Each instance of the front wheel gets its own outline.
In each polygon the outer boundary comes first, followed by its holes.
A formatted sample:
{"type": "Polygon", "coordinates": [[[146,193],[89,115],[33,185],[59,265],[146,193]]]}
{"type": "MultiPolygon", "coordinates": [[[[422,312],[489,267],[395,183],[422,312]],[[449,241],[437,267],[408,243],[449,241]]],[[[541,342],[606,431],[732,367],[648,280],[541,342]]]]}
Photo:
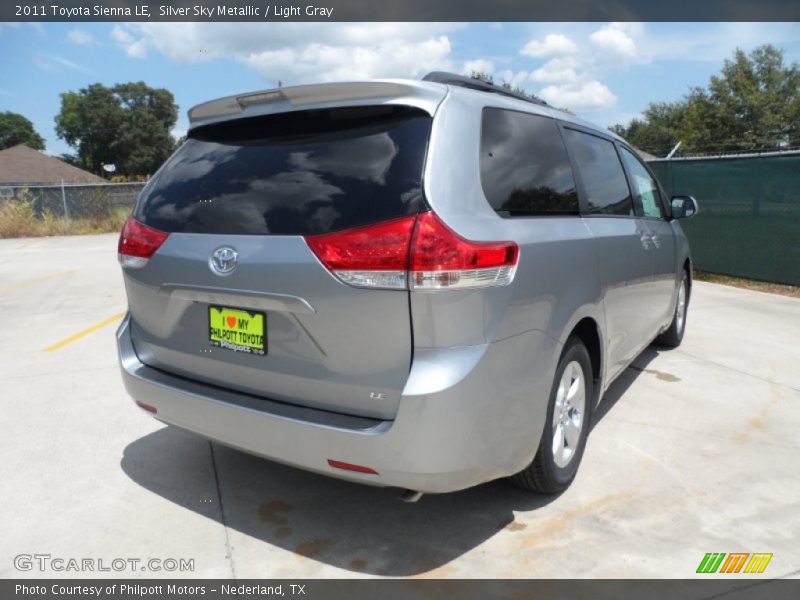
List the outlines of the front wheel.
{"type": "Polygon", "coordinates": [[[548,494],[560,492],[568,487],[576,475],[582,456],[588,434],[593,395],[593,382],[590,357],[584,345],[579,338],[570,336],[558,364],[549,400],[544,431],[536,454],[530,465],[510,479],[513,483],[526,490],[548,494]]]}
{"type": "Polygon", "coordinates": [[[687,272],[684,270],[678,294],[673,319],[668,329],[655,339],[655,344],[671,348],[677,347],[681,344],[685,329],[689,298],[689,285],[687,272]]]}

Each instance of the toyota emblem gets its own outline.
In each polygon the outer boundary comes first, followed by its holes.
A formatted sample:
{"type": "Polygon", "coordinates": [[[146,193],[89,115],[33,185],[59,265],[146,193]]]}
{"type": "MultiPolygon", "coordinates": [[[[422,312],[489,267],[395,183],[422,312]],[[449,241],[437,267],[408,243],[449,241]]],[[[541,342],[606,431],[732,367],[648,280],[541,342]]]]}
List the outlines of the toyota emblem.
{"type": "Polygon", "coordinates": [[[214,250],[209,261],[209,264],[212,271],[220,275],[228,275],[236,268],[238,261],[238,252],[233,248],[229,246],[223,246],[214,250]]]}

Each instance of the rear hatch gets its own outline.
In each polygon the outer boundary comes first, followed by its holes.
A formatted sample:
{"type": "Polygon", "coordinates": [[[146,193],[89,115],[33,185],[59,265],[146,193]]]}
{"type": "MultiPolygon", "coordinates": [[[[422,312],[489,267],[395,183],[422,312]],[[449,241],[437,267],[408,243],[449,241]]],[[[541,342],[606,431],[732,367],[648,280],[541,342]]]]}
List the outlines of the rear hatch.
{"type": "MultiPolygon", "coordinates": [[[[391,419],[396,411],[413,355],[408,290],[349,286],[327,268],[310,247],[314,240],[342,232],[400,219],[424,210],[421,182],[432,117],[420,109],[397,105],[307,110],[238,119],[198,128],[144,189],[133,215],[133,226],[163,238],[153,256],[124,268],[134,347],[144,364],[203,382],[287,402],[356,415],[391,419]]],[[[122,238],[139,235],[127,226],[122,238]]]]}

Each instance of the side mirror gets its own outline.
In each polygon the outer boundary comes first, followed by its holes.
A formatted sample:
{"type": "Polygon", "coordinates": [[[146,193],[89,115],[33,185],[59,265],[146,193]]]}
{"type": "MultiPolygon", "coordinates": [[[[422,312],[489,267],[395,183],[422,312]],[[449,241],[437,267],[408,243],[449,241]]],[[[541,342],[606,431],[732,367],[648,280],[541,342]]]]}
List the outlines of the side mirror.
{"type": "Polygon", "coordinates": [[[699,209],[696,199],[691,196],[674,196],[671,200],[671,207],[672,217],[676,219],[689,218],[697,214],[699,209]]]}

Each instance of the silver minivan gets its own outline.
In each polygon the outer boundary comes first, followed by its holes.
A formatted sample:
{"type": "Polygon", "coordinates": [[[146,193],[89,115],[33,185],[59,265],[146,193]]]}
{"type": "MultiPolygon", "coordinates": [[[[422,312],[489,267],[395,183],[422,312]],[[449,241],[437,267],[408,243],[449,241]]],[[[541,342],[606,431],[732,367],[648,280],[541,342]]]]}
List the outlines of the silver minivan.
{"type": "Polygon", "coordinates": [[[595,408],[609,385],[651,341],[677,347],[683,336],[692,279],[690,248],[677,220],[698,211],[693,197],[667,198],[648,168],[622,139],[533,98],[455,74],[433,73],[421,81],[389,80],[296,86],[222,98],[191,108],[189,138],[148,182],[122,232],[118,247],[130,309],[117,334],[124,384],[138,405],[160,420],[246,452],[319,473],[372,485],[400,487],[415,499],[422,492],[450,492],[509,475],[519,486],[547,494],[565,489],[576,476],[595,408]]]}

